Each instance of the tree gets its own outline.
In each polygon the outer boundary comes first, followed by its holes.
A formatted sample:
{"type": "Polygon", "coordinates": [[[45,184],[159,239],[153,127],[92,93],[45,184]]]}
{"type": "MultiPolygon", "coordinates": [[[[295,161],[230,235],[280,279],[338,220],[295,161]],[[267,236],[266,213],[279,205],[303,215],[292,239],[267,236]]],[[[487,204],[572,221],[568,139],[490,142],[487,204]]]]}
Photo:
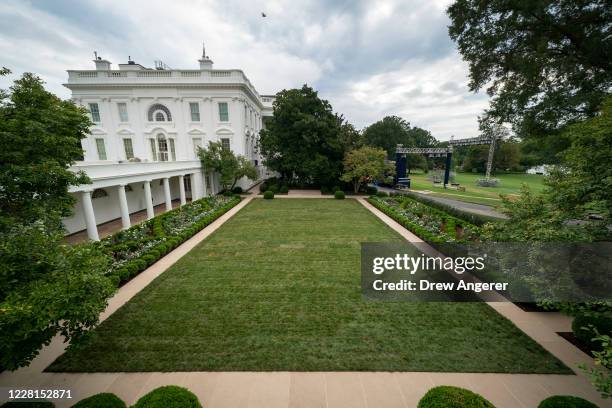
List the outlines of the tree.
{"type": "Polygon", "coordinates": [[[31,73],[25,73],[21,79],[15,81],[9,92],[0,92],[0,143],[3,147],[0,151],[0,212],[0,230],[5,229],[15,222],[31,222],[46,214],[57,214],[57,218],[69,215],[74,205],[74,199],[68,192],[69,186],[87,183],[88,179],[84,173],[73,173],[67,168],[83,156],[80,140],[86,136],[91,123],[84,109],[76,106],[71,102],[62,100],[44,89],[42,80],[31,73]]]}
{"type": "Polygon", "coordinates": [[[260,132],[260,149],[267,167],[280,173],[284,179],[296,179],[302,182],[323,185],[334,185],[339,178],[342,170],[342,161],[345,151],[347,129],[343,129],[343,119],[332,112],[332,108],[328,101],[319,98],[317,92],[305,84],[302,88],[285,90],[278,93],[273,105],[273,115],[266,128],[260,132]]]}
{"type": "Polygon", "coordinates": [[[238,180],[245,176],[252,180],[257,180],[257,171],[254,165],[248,160],[242,156],[236,156],[230,149],[223,147],[222,142],[213,142],[211,141],[208,148],[200,148],[198,152],[202,165],[207,171],[211,170],[220,174],[220,179],[222,186],[225,190],[230,190],[234,188],[238,180]]]}
{"type": "Polygon", "coordinates": [[[512,123],[522,136],[552,134],[566,125],[595,115],[598,107],[612,85],[612,38],[609,31],[612,9],[606,0],[547,0],[543,1],[497,0],[483,2],[478,0],[457,0],[446,10],[451,20],[449,35],[458,45],[460,53],[469,64],[470,76],[469,88],[474,92],[488,85],[487,92],[492,97],[490,114],[504,122],[512,123]]]}
{"type": "Polygon", "coordinates": [[[350,151],[346,155],[344,161],[344,173],[341,178],[343,181],[352,182],[354,189],[354,193],[358,192],[362,184],[374,179],[379,179],[383,178],[386,169],[385,162],[386,153],[383,149],[366,146],[350,151]]]}
{"type": "Polygon", "coordinates": [[[437,142],[430,132],[417,127],[411,127],[409,123],[400,117],[394,116],[387,116],[381,120],[367,127],[363,132],[364,143],[368,145],[383,148],[387,153],[387,158],[391,160],[395,159],[396,148],[398,144],[402,144],[406,147],[426,147],[435,146],[437,142]]]}
{"type": "Polygon", "coordinates": [[[43,345],[48,344],[57,333],[74,342],[97,324],[99,314],[106,308],[106,301],[115,288],[106,275],[110,261],[95,244],[72,247],[64,245],[61,217],[70,214],[74,201],[68,192],[69,186],[88,182],[86,175],[72,173],[68,167],[83,155],[79,140],[87,134],[90,123],[84,110],[67,101],[63,101],[45,90],[41,80],[32,74],[24,74],[8,91],[0,90],[0,141],[3,146],[0,153],[0,370],[12,370],[29,364],[43,345]]]}

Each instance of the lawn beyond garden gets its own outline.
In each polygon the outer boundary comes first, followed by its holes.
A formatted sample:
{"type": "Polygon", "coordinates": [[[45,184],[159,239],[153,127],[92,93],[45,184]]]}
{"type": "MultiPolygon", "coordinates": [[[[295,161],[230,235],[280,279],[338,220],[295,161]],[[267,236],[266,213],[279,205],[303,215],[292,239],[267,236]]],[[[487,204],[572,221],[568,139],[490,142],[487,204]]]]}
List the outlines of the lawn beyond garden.
{"type": "Polygon", "coordinates": [[[360,242],[400,241],[400,237],[355,200],[305,199],[264,200],[256,199],[149,285],[96,329],[86,343],[60,357],[48,370],[80,372],[188,371],[420,371],[534,373],[571,373],[564,365],[486,304],[478,303],[418,303],[365,301],[361,297],[359,264],[360,242]]]}

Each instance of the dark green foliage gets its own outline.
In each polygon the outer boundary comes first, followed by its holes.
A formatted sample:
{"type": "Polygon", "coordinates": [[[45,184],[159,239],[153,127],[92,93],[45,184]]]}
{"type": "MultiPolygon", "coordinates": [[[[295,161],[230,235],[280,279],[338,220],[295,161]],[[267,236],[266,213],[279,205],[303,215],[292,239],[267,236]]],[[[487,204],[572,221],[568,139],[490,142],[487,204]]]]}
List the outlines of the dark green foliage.
{"type": "Polygon", "coordinates": [[[289,188],[285,185],[281,185],[281,187],[279,189],[279,193],[282,194],[287,194],[289,190],[289,188]]]}
{"type": "Polygon", "coordinates": [[[273,199],[274,197],[274,192],[270,190],[266,191],[265,191],[263,196],[265,200],[266,199],[273,199]]]}
{"type": "Polygon", "coordinates": [[[488,85],[487,93],[492,96],[490,114],[501,122],[511,122],[525,136],[536,136],[553,132],[569,123],[595,116],[600,104],[612,85],[612,38],[608,32],[612,11],[607,1],[589,1],[559,0],[552,2],[544,2],[513,0],[498,0],[485,2],[478,0],[458,0],[447,9],[450,17],[449,35],[457,42],[460,53],[470,66],[470,90],[476,91],[488,85]]]}
{"type": "Polygon", "coordinates": [[[269,186],[268,185],[266,182],[262,182],[259,186],[259,191],[262,193],[266,191],[267,191],[269,186]]]}
{"type": "Polygon", "coordinates": [[[133,408],[202,408],[196,396],[190,391],[185,388],[174,386],[162,386],[150,392],[139,399],[133,408]]]}
{"type": "Polygon", "coordinates": [[[439,386],[429,390],[418,403],[418,408],[494,408],[496,407],[483,397],[469,390],[458,387],[450,386],[439,386]]]}
{"type": "Polygon", "coordinates": [[[252,180],[257,180],[257,171],[253,163],[242,156],[236,156],[231,149],[224,148],[221,142],[214,142],[210,141],[208,148],[198,148],[198,154],[204,168],[217,172],[220,176],[220,181],[223,189],[231,191],[242,176],[252,180]]]}
{"type": "Polygon", "coordinates": [[[602,347],[601,343],[593,340],[597,333],[604,335],[612,335],[612,315],[608,314],[595,313],[577,314],[572,323],[572,330],[576,338],[585,345],[589,346],[591,351],[601,351],[602,347]]]}
{"type": "Polygon", "coordinates": [[[339,190],[337,190],[336,192],[335,190],[334,197],[336,199],[345,199],[345,193],[343,191],[339,190]]]}
{"type": "Polygon", "coordinates": [[[224,196],[229,197],[230,197],[234,194],[232,190],[225,190],[223,193],[224,196]]]}
{"type": "Polygon", "coordinates": [[[395,160],[395,155],[397,144],[402,144],[406,147],[432,147],[437,145],[438,141],[433,137],[429,131],[416,127],[411,127],[409,123],[400,117],[394,116],[388,116],[364,129],[363,134],[365,144],[375,147],[380,147],[386,151],[388,159],[395,160]]]}
{"type": "Polygon", "coordinates": [[[384,191],[377,191],[376,196],[381,197],[387,197],[388,195],[388,193],[384,191]]]}
{"type": "Polygon", "coordinates": [[[538,408],[598,408],[598,406],[584,399],[578,397],[572,396],[552,396],[542,401],[538,406],[538,408]]]}
{"type": "Polygon", "coordinates": [[[14,401],[9,401],[0,406],[0,408],[54,408],[55,404],[53,402],[47,401],[28,402],[14,401]]]}
{"type": "Polygon", "coordinates": [[[268,186],[268,191],[270,191],[274,193],[278,193],[279,192],[279,188],[278,184],[272,184],[268,186]]]}
{"type": "Polygon", "coordinates": [[[242,194],[243,192],[243,191],[242,187],[238,186],[237,186],[233,188],[232,191],[235,194],[242,194]]]}
{"type": "Polygon", "coordinates": [[[328,195],[332,193],[330,189],[330,188],[323,186],[325,187],[321,187],[320,191],[322,195],[328,195]]]}
{"type": "Polygon", "coordinates": [[[299,89],[284,90],[278,93],[273,105],[274,113],[266,128],[260,132],[260,148],[265,160],[265,164],[271,169],[279,172],[284,179],[294,178],[303,182],[313,182],[318,185],[329,185],[334,183],[339,179],[342,169],[342,160],[347,147],[343,144],[347,141],[346,134],[346,129],[343,125],[343,119],[332,112],[332,108],[328,101],[320,99],[316,91],[306,85],[299,89]]]}
{"type": "Polygon", "coordinates": [[[100,393],[84,399],[73,405],[72,408],[126,408],[126,404],[119,398],[115,394],[111,393],[100,393]]]}
{"type": "Polygon", "coordinates": [[[376,195],[378,191],[377,187],[371,186],[367,186],[366,189],[366,194],[369,195],[376,195]]]}

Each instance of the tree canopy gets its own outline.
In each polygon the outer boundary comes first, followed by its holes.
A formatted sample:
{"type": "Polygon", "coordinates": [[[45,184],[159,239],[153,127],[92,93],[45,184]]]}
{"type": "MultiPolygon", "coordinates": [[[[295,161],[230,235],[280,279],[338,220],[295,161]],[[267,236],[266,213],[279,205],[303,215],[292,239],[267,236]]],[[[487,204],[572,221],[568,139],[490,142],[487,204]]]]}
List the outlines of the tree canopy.
{"type": "Polygon", "coordinates": [[[429,131],[416,127],[411,127],[410,123],[399,117],[395,116],[388,116],[364,129],[363,134],[364,143],[368,145],[383,148],[386,152],[388,159],[394,160],[397,144],[402,144],[406,147],[427,147],[437,145],[437,140],[433,137],[429,131]]]}
{"type": "Polygon", "coordinates": [[[385,170],[385,161],[386,153],[383,149],[367,146],[349,151],[346,155],[344,161],[344,173],[341,178],[344,181],[352,183],[356,194],[362,185],[372,180],[383,178],[385,170]]]}
{"type": "Polygon", "coordinates": [[[224,148],[221,142],[214,142],[210,141],[208,148],[199,148],[198,153],[204,168],[208,171],[212,170],[220,174],[220,180],[222,185],[225,190],[229,190],[233,189],[238,181],[243,177],[253,180],[257,180],[257,170],[251,161],[242,156],[236,156],[229,148],[224,148]]]}
{"type": "Polygon", "coordinates": [[[345,124],[342,117],[334,114],[328,101],[319,98],[318,93],[305,84],[302,88],[285,90],[279,92],[273,105],[273,117],[267,123],[267,128],[260,132],[260,149],[265,159],[266,166],[272,170],[279,172],[285,180],[295,178],[302,182],[324,185],[334,185],[339,178],[342,170],[342,160],[348,144],[357,144],[355,130],[345,124]]]}
{"type": "Polygon", "coordinates": [[[512,123],[520,136],[541,136],[557,131],[570,123],[594,116],[600,104],[612,86],[612,28],[610,24],[612,9],[607,0],[547,0],[543,1],[501,0],[486,1],[472,0],[456,0],[447,10],[451,20],[449,31],[450,37],[457,42],[460,53],[469,65],[470,89],[475,92],[485,87],[492,98],[489,114],[501,121],[512,123]]]}

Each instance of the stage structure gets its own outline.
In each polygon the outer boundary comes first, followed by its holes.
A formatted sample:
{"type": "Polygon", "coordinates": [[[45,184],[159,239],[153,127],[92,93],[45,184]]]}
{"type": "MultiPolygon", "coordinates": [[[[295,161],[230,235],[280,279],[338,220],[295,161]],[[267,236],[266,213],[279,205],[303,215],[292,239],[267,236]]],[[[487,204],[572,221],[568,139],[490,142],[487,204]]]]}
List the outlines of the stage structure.
{"type": "Polygon", "coordinates": [[[405,175],[408,167],[407,154],[424,154],[433,157],[441,157],[446,156],[444,180],[444,188],[447,188],[449,181],[453,148],[457,147],[477,145],[490,145],[486,169],[485,180],[490,179],[493,157],[497,138],[482,136],[478,137],[455,140],[452,136],[446,147],[426,147],[406,148],[399,144],[397,145],[396,154],[396,171],[395,186],[410,188],[410,179],[405,175]]]}

